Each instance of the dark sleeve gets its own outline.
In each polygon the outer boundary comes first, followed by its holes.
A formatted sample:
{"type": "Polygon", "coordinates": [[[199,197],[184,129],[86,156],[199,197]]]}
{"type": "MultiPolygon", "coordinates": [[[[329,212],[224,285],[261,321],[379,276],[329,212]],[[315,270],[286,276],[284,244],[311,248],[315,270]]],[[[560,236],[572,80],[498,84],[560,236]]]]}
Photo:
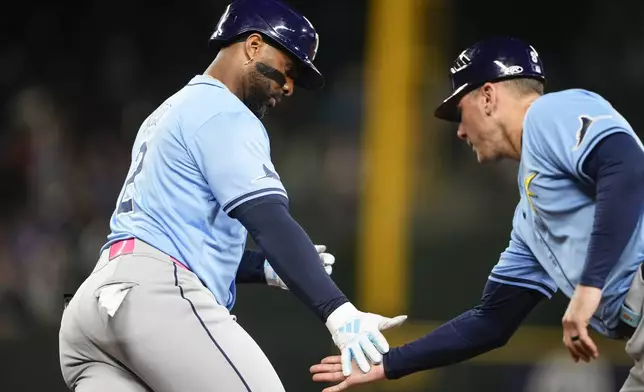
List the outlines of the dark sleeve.
{"type": "Polygon", "coordinates": [[[238,269],[235,282],[238,283],[266,283],[266,279],[264,271],[264,267],[265,257],[263,253],[259,251],[246,250],[243,255],[238,269]]]}
{"type": "Polygon", "coordinates": [[[271,266],[292,292],[324,321],[338,307],[348,301],[326,272],[320,262],[318,254],[308,235],[291,216],[287,207],[287,199],[280,195],[268,195],[243,203],[228,214],[232,217],[239,220],[262,251],[271,266]]]}
{"type": "Polygon", "coordinates": [[[396,379],[415,372],[445,366],[464,361],[502,346],[507,342],[534,307],[546,297],[538,291],[518,286],[508,285],[488,280],[480,304],[474,308],[449,321],[423,337],[402,346],[393,348],[384,357],[384,371],[388,379],[396,379]]]}
{"type": "Polygon", "coordinates": [[[584,162],[583,170],[596,184],[596,201],[594,222],[583,273],[580,282],[583,285],[602,288],[608,275],[620,257],[631,237],[641,216],[644,200],[644,153],[635,139],[626,133],[616,133],[607,137],[595,146],[584,162]]]}

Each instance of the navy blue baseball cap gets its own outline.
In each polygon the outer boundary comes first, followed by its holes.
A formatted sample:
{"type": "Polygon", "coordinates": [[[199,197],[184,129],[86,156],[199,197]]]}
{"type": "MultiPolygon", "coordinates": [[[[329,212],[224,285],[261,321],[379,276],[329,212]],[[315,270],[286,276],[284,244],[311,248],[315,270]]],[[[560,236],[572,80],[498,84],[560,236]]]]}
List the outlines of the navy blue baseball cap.
{"type": "Polygon", "coordinates": [[[306,89],[318,89],[324,86],[324,78],[320,72],[313,63],[317,54],[319,43],[319,36],[315,28],[306,17],[279,0],[233,0],[227,7],[209,41],[209,46],[216,51],[245,33],[258,32],[269,38],[293,56],[299,64],[298,71],[298,76],[295,81],[297,85],[306,89]]]}
{"type": "Polygon", "coordinates": [[[435,112],[436,117],[447,121],[460,122],[460,117],[458,110],[458,104],[463,96],[487,82],[492,82],[516,78],[531,78],[539,80],[545,83],[544,67],[536,50],[530,45],[516,38],[508,37],[497,37],[479,42],[461,52],[458,56],[450,70],[450,74],[452,85],[452,93],[440,105],[435,112]]]}

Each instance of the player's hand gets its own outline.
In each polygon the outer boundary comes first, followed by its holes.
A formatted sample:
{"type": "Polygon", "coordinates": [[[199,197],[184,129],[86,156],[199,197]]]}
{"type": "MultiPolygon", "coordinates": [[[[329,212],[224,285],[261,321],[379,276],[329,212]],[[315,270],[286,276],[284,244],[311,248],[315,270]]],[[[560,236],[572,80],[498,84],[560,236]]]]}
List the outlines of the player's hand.
{"type": "Polygon", "coordinates": [[[599,305],[601,297],[601,289],[588,286],[578,285],[573,295],[562,320],[563,330],[563,342],[569,351],[571,356],[576,363],[581,359],[588,363],[592,359],[598,358],[598,351],[597,347],[589,335],[588,330],[589,321],[597,309],[599,305]]]}
{"type": "MultiPolygon", "coordinates": [[[[264,271],[266,279],[267,285],[272,286],[279,287],[285,290],[289,290],[286,285],[273,269],[267,261],[265,261],[264,266],[264,271]]],[[[326,249],[326,245],[315,245],[316,250],[319,254],[320,260],[324,268],[328,275],[332,275],[332,268],[335,261],[335,257],[329,253],[325,253],[326,249]]]]}
{"type": "Polygon", "coordinates": [[[363,373],[367,373],[371,367],[370,362],[374,364],[380,364],[382,360],[382,354],[389,352],[389,344],[380,331],[401,325],[407,319],[406,315],[390,318],[375,314],[358,311],[351,303],[345,303],[336,309],[327,319],[326,326],[331,333],[334,342],[341,352],[341,364],[343,376],[349,376],[352,371],[351,361],[354,360],[363,373]]]}
{"type": "Polygon", "coordinates": [[[342,371],[341,356],[330,356],[323,359],[320,364],[316,364],[310,368],[313,381],[331,383],[337,383],[337,384],[326,388],[321,392],[336,392],[343,391],[355,385],[370,383],[378,381],[386,378],[382,364],[373,366],[368,373],[361,373],[353,363],[353,370],[350,376],[345,377],[342,371]]]}

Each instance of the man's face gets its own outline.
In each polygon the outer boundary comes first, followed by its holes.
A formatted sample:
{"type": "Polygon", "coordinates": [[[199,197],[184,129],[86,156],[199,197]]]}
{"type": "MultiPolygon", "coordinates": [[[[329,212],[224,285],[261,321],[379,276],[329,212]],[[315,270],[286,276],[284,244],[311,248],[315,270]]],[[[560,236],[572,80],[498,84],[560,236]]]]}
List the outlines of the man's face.
{"type": "Polygon", "coordinates": [[[284,96],[288,96],[292,95],[294,87],[294,80],[297,76],[295,72],[296,66],[293,60],[283,52],[265,42],[259,47],[257,54],[250,63],[246,65],[247,69],[245,73],[244,90],[244,102],[249,109],[260,119],[265,115],[268,109],[276,106],[284,96]]]}
{"type": "Polygon", "coordinates": [[[491,162],[500,160],[502,156],[500,151],[502,147],[503,139],[503,134],[501,129],[497,125],[495,118],[497,112],[495,103],[497,102],[496,98],[489,96],[497,94],[498,90],[493,88],[490,90],[483,91],[484,87],[473,91],[465,95],[458,104],[458,108],[461,118],[458,129],[457,134],[459,138],[467,142],[476,154],[479,163],[491,162]]]}

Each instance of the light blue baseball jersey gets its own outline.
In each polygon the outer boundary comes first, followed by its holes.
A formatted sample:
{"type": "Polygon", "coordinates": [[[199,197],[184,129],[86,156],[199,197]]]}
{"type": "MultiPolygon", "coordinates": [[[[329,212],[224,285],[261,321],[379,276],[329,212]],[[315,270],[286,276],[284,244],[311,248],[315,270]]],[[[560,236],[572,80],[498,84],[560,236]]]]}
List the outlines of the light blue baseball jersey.
{"type": "Polygon", "coordinates": [[[235,276],[244,251],[247,232],[240,222],[228,216],[229,212],[246,201],[269,194],[287,195],[271,161],[269,138],[261,122],[246,106],[219,81],[204,75],[198,75],[154,111],[142,124],[134,142],[131,165],[110,222],[111,231],[104,249],[114,242],[125,238],[136,237],[180,261],[190,268],[213,293],[219,303],[231,309],[235,300],[235,276]]]}
{"type": "MultiPolygon", "coordinates": [[[[537,99],[530,107],[524,119],[521,159],[518,176],[520,199],[515,211],[510,243],[491,272],[490,279],[499,282],[536,289],[549,297],[558,290],[571,297],[583,271],[594,220],[595,206],[593,181],[581,170],[585,158],[602,139],[617,132],[627,133],[641,143],[626,120],[605,99],[594,93],[579,88],[547,94],[537,99]]],[[[644,229],[641,216],[636,229],[617,263],[606,280],[599,308],[591,322],[592,328],[609,337],[616,336],[614,330],[618,323],[620,308],[639,264],[644,260],[644,229]]]]}

